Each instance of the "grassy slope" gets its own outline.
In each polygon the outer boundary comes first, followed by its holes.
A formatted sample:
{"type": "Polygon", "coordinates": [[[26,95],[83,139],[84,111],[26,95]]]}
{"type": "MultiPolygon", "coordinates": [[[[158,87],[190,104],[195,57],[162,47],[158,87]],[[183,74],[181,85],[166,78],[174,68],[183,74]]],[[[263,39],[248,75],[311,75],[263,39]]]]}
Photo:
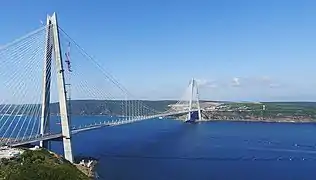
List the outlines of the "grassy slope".
{"type": "Polygon", "coordinates": [[[88,180],[89,178],[80,171],[73,165],[69,162],[62,158],[56,156],[50,153],[46,150],[40,150],[34,151],[26,150],[20,157],[13,160],[7,160],[2,158],[0,168],[0,179],[21,180],[33,180],[37,179],[54,180],[88,180]]]}

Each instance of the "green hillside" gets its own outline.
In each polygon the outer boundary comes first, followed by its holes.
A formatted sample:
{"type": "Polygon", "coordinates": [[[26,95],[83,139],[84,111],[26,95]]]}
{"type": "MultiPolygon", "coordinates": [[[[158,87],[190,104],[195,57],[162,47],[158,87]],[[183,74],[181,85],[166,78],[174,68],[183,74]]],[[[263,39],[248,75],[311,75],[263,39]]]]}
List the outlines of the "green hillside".
{"type": "Polygon", "coordinates": [[[22,153],[21,157],[18,157],[11,160],[5,159],[1,159],[0,170],[0,179],[21,180],[41,180],[39,179],[48,180],[88,180],[89,178],[69,162],[62,158],[58,157],[54,154],[52,154],[46,150],[42,149],[43,150],[38,150],[34,151],[28,150],[22,153]]]}
{"type": "MultiPolygon", "coordinates": [[[[72,100],[71,103],[71,114],[76,115],[120,115],[124,114],[126,108],[129,109],[129,106],[125,107],[125,101],[115,100],[72,100]]],[[[168,109],[168,105],[176,103],[176,101],[168,100],[164,100],[160,101],[141,101],[141,105],[142,104],[150,108],[160,112],[164,111],[168,109]]],[[[51,114],[55,114],[59,112],[59,110],[58,103],[53,103],[51,106],[51,114]]],[[[137,104],[135,99],[131,101],[130,100],[128,105],[132,106],[133,104],[137,104]]]]}

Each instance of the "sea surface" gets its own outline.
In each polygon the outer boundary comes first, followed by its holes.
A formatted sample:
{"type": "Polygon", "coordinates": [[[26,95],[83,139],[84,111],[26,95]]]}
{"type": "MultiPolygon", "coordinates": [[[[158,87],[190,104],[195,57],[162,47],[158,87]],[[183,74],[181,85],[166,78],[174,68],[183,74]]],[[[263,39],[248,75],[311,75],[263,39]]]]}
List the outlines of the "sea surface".
{"type": "MultiPolygon", "coordinates": [[[[89,156],[98,159],[96,170],[99,179],[110,180],[190,180],[196,179],[203,180],[299,180],[316,180],[316,124],[271,123],[215,121],[196,124],[187,124],[179,121],[166,119],[162,120],[156,119],[113,127],[106,127],[73,135],[73,149],[75,156],[89,156]]],[[[104,118],[105,117],[87,117],[73,118],[73,124],[104,118]]],[[[61,143],[54,143],[52,147],[54,151],[62,152],[61,143]]]]}

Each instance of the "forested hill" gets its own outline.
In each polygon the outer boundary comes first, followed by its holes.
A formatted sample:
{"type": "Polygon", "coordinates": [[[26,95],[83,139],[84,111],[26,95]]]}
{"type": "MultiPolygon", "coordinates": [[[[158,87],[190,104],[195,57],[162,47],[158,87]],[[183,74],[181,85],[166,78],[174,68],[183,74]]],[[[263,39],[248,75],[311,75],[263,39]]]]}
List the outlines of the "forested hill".
{"type": "MultiPolygon", "coordinates": [[[[119,100],[71,100],[71,114],[76,115],[120,115],[125,114],[126,108],[129,109],[128,105],[133,106],[135,106],[135,112],[137,108],[137,104],[142,104],[150,108],[161,112],[165,111],[169,109],[168,105],[178,103],[174,100],[161,100],[155,101],[141,100],[128,101],[127,106],[125,106],[126,102],[119,100]]],[[[279,107],[276,109],[283,108],[287,108],[291,107],[291,109],[312,109],[316,108],[316,102],[261,102],[267,105],[267,107],[274,107],[272,108],[279,107]]],[[[51,106],[51,114],[58,114],[59,110],[58,103],[53,103],[51,106]]],[[[202,107],[206,107],[210,106],[205,102],[211,102],[209,101],[200,101],[202,107]]],[[[214,102],[212,103],[231,104],[227,102],[214,102]]]]}
{"type": "MultiPolygon", "coordinates": [[[[126,108],[128,109],[130,108],[125,106],[126,102],[125,101],[115,100],[72,100],[71,103],[71,114],[76,115],[120,115],[125,114],[126,108]]],[[[134,105],[136,111],[137,105],[137,104],[142,104],[149,107],[150,108],[161,112],[167,110],[169,104],[173,104],[177,102],[177,101],[170,100],[152,101],[146,101],[144,100],[139,103],[139,100],[131,100],[133,101],[128,101],[127,105],[131,105],[130,106],[134,105]]],[[[59,113],[59,110],[58,103],[52,103],[51,106],[51,114],[55,115],[59,113]]]]}
{"type": "MultiPolygon", "coordinates": [[[[151,109],[161,112],[165,111],[169,109],[168,105],[177,103],[177,100],[159,100],[155,101],[143,100],[136,100],[128,101],[128,103],[124,100],[71,100],[70,107],[72,115],[122,115],[126,114],[126,109],[133,109],[132,106],[134,107],[134,111],[137,111],[140,107],[137,106],[141,104],[146,106],[151,109]]],[[[273,102],[251,103],[244,102],[242,103],[231,102],[209,101],[200,101],[201,108],[207,109],[213,106],[217,106],[219,109],[224,108],[231,108],[239,110],[241,108],[246,106],[251,109],[262,109],[262,104],[266,105],[266,111],[273,110],[276,112],[284,110],[284,109],[293,111],[293,112],[305,110],[312,111],[316,113],[316,102],[273,102]]],[[[25,104],[21,105],[10,104],[12,105],[4,104],[0,106],[0,114],[22,114],[33,113],[29,111],[25,111],[25,113],[22,113],[24,108],[33,107],[32,109],[38,109],[40,105],[30,105],[25,104]]],[[[50,112],[53,116],[59,114],[59,108],[58,103],[51,103],[50,108],[50,112]]]]}

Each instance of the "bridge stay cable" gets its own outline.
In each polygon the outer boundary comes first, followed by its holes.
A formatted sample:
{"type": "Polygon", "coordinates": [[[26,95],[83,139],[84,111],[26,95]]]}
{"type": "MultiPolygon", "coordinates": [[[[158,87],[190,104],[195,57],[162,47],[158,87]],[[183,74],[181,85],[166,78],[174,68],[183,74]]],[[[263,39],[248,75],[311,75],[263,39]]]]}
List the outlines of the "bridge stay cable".
{"type": "Polygon", "coordinates": [[[112,126],[130,123],[151,118],[157,118],[161,115],[169,115],[177,112],[168,110],[161,112],[150,107],[145,101],[139,100],[132,95],[122,84],[103,68],[100,63],[90,55],[62,29],[57,25],[56,14],[52,16],[48,16],[47,25],[39,28],[24,36],[4,46],[0,47],[0,79],[3,84],[0,88],[1,97],[0,102],[0,146],[6,145],[13,146],[17,146],[35,142],[41,142],[40,145],[44,147],[50,147],[44,143],[54,139],[63,139],[65,158],[72,162],[71,143],[70,144],[71,135],[67,135],[67,128],[71,130],[71,133],[75,133],[103,126],[112,126]],[[96,118],[85,122],[84,124],[80,121],[75,120],[76,116],[86,116],[97,115],[101,115],[103,118],[96,118]],[[65,121],[65,117],[71,124],[66,128],[65,121]],[[66,87],[67,83],[71,85],[66,87]]]}
{"type": "MultiPolygon", "coordinates": [[[[69,41],[77,47],[79,54],[80,52],[82,56],[93,63],[100,71],[103,75],[115,85],[116,85],[118,89],[119,89],[123,92],[127,94],[126,95],[130,97],[134,97],[134,95],[129,91],[117,80],[107,71],[106,71],[100,63],[94,58],[90,55],[72,38],[67,34],[65,30],[64,30],[59,26],[60,31],[62,32],[61,34],[68,38],[68,42],[69,41]]],[[[157,111],[145,104],[141,101],[138,102],[143,106],[156,113],[160,113],[161,112],[157,111]]]]}
{"type": "Polygon", "coordinates": [[[44,34],[45,34],[45,28],[40,28],[0,48],[0,78],[4,85],[0,87],[0,91],[2,95],[0,102],[0,133],[1,139],[0,143],[3,144],[7,143],[23,137],[23,134],[26,135],[29,129],[25,128],[25,124],[29,124],[32,122],[36,122],[36,120],[31,118],[30,115],[38,105],[40,101],[41,67],[39,61],[38,61],[42,55],[44,34]]]}

